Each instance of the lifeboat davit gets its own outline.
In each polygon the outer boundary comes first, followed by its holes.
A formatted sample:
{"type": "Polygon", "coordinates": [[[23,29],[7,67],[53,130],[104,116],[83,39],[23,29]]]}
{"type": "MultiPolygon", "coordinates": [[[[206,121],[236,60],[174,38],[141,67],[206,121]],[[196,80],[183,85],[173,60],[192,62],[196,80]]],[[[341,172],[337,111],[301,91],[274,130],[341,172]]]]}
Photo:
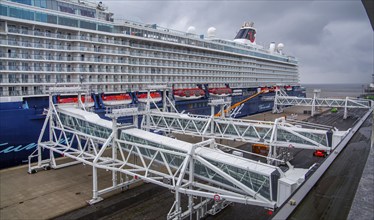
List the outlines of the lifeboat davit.
{"type": "Polygon", "coordinates": [[[292,86],[289,85],[284,87],[286,91],[292,91],[292,86]]]}
{"type": "Polygon", "coordinates": [[[175,100],[190,100],[199,99],[203,97],[204,97],[205,93],[206,92],[202,89],[198,88],[187,88],[185,89],[174,89],[173,93],[174,95],[175,100]]]}
{"type": "MultiPolygon", "coordinates": [[[[57,99],[57,103],[61,105],[77,105],[78,103],[78,98],[77,96],[71,97],[62,97],[58,96],[57,99]]],[[[85,96],[81,96],[81,100],[85,107],[92,107],[94,106],[94,102],[92,98],[90,96],[86,101],[86,97],[85,96]]]]}
{"type": "Polygon", "coordinates": [[[130,104],[132,103],[132,99],[130,95],[125,93],[126,94],[111,94],[113,95],[102,94],[102,96],[101,97],[104,104],[107,105],[111,106],[116,105],[121,105],[130,104]]]}
{"type": "Polygon", "coordinates": [[[231,88],[212,88],[208,89],[210,95],[212,96],[223,97],[231,95],[233,92],[231,88]]]}
{"type": "MultiPolygon", "coordinates": [[[[154,102],[160,102],[162,99],[160,93],[156,92],[151,92],[150,95],[154,102]]],[[[148,102],[147,101],[147,93],[143,93],[141,94],[137,94],[138,101],[144,103],[148,102]]],[[[151,101],[152,103],[152,100],[151,101]]]]}

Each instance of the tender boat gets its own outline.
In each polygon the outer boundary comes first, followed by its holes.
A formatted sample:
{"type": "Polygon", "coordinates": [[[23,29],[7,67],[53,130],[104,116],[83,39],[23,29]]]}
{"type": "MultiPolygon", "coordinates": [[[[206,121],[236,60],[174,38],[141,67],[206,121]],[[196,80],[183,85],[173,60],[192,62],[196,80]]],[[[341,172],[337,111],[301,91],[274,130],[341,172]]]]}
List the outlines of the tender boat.
{"type": "MultiPolygon", "coordinates": [[[[78,98],[77,96],[71,97],[64,97],[58,96],[57,99],[57,104],[62,105],[77,105],[78,103],[78,98]]],[[[81,96],[81,100],[85,107],[93,107],[94,105],[94,100],[90,97],[89,96],[87,100],[86,97],[87,96],[81,96]]]]}
{"type": "Polygon", "coordinates": [[[130,95],[126,93],[122,94],[118,94],[114,95],[102,94],[102,96],[101,97],[104,104],[107,105],[111,106],[116,105],[121,105],[130,104],[132,103],[132,99],[130,95]]]}
{"type": "Polygon", "coordinates": [[[210,96],[223,97],[225,97],[231,95],[233,92],[231,88],[212,88],[208,89],[210,96]]]}
{"type": "Polygon", "coordinates": [[[199,88],[187,88],[183,89],[174,89],[173,92],[175,100],[191,100],[203,98],[205,94],[205,92],[203,89],[199,88]]]}
{"type": "MultiPolygon", "coordinates": [[[[160,93],[156,92],[151,92],[150,95],[152,99],[151,101],[152,103],[152,100],[157,103],[158,101],[159,103],[162,99],[160,93]]],[[[147,93],[141,93],[136,95],[139,102],[146,103],[147,101],[147,93]]]]}

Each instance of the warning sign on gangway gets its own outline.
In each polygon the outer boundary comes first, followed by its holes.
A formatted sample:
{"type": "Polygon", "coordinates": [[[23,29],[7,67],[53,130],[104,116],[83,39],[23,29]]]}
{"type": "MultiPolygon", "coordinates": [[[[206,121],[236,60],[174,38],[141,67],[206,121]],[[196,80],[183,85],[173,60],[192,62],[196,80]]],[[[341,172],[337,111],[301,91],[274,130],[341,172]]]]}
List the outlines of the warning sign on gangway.
{"type": "Polygon", "coordinates": [[[220,201],[221,198],[220,197],[218,194],[215,194],[214,197],[214,201],[220,201]]]}

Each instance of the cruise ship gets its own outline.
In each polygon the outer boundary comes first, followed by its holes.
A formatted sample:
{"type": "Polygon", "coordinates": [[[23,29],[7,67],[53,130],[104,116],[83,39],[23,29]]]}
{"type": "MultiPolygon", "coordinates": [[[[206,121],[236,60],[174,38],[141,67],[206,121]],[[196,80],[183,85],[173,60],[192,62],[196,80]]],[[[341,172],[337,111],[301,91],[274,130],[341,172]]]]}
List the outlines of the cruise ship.
{"type": "MultiPolygon", "coordinates": [[[[282,86],[290,95],[305,96],[305,92],[299,84],[298,62],[296,58],[285,54],[283,49],[284,45],[272,43],[267,47],[256,44],[256,30],[252,22],[245,22],[243,26],[238,25],[238,32],[232,41],[216,38],[215,28],[209,28],[206,36],[195,34],[193,26],[184,32],[161,27],[156,24],[146,24],[125,20],[114,20],[113,15],[104,4],[80,0],[1,0],[0,8],[0,168],[18,165],[26,162],[29,154],[35,150],[39,133],[45,118],[43,112],[48,106],[48,96],[47,91],[49,87],[80,85],[88,88],[85,101],[93,111],[103,117],[107,106],[137,104],[145,101],[147,85],[166,84],[172,88],[168,95],[174,99],[177,110],[195,114],[210,114],[209,99],[220,97],[230,97],[232,104],[241,104],[231,113],[231,117],[240,117],[269,110],[273,107],[274,91],[282,86]]],[[[60,95],[53,98],[60,105],[78,102],[78,97],[60,95]]],[[[155,90],[150,94],[157,102],[162,100],[160,91],[155,90]]]]}

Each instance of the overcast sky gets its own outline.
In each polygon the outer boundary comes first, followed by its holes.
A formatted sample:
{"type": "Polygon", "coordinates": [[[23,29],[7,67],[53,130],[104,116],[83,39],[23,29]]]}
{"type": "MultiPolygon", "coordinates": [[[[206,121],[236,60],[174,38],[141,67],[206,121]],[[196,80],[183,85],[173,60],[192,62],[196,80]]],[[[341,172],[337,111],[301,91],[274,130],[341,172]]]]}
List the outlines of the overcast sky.
{"type": "Polygon", "coordinates": [[[157,24],[164,27],[184,31],[190,26],[195,26],[197,34],[206,34],[206,30],[212,26],[217,29],[216,37],[232,40],[244,21],[253,21],[257,30],[256,39],[257,43],[268,45],[272,41],[285,43],[285,53],[299,58],[299,68],[301,83],[367,83],[371,81],[371,76],[374,71],[373,62],[374,58],[373,31],[361,1],[357,0],[337,1],[138,1],[102,0],[114,13],[116,18],[122,18],[152,24],[157,24]]]}

